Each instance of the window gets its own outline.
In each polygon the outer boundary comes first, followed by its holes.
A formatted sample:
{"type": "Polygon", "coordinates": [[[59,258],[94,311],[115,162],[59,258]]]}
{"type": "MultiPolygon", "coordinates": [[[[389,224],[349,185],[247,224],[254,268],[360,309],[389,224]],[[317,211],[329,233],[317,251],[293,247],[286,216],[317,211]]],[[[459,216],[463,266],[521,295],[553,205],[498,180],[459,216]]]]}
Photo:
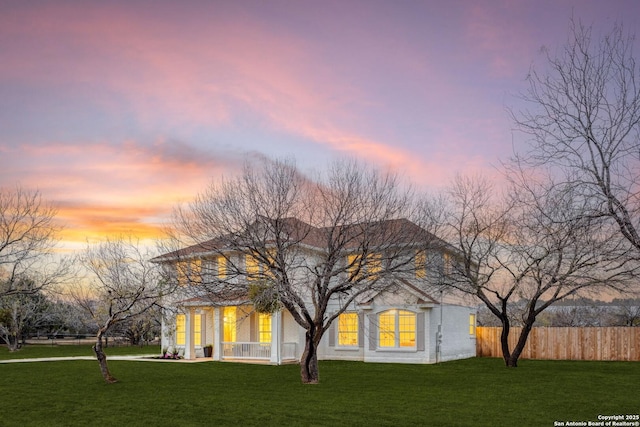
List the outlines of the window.
{"type": "Polygon", "coordinates": [[[470,314],[469,319],[469,334],[471,335],[475,335],[476,331],[476,315],[474,314],[470,314]]]}
{"type": "Polygon", "coordinates": [[[358,317],[357,313],[343,313],[339,315],[338,322],[338,346],[358,346],[358,317]]]}
{"type": "Polygon", "coordinates": [[[367,271],[369,275],[372,280],[376,280],[379,274],[382,270],[382,257],[380,253],[372,253],[367,257],[366,264],[367,271]]]}
{"type": "Polygon", "coordinates": [[[415,275],[416,279],[422,279],[426,278],[427,268],[427,258],[426,251],[421,250],[417,252],[415,260],[415,266],[416,270],[415,275]]]}
{"type": "Polygon", "coordinates": [[[181,286],[185,286],[188,282],[188,265],[186,261],[181,261],[176,263],[176,271],[178,283],[181,286]]]}
{"type": "MultiPolygon", "coordinates": [[[[177,314],[176,317],[176,345],[181,346],[186,345],[186,314],[177,314]]],[[[201,346],[202,314],[196,314],[193,319],[194,325],[194,345],[201,346]]]]}
{"type": "Polygon", "coordinates": [[[224,342],[236,342],[236,307],[224,307],[223,314],[224,342]]]}
{"type": "Polygon", "coordinates": [[[217,271],[218,279],[221,280],[226,280],[227,276],[227,259],[223,256],[218,256],[217,259],[217,271]]]}
{"type": "Polygon", "coordinates": [[[361,277],[361,268],[362,270],[361,261],[361,255],[356,254],[352,254],[347,256],[347,271],[349,275],[352,280],[359,280],[361,277]]]}
{"type": "Polygon", "coordinates": [[[190,283],[197,284],[202,283],[201,277],[202,273],[202,260],[200,259],[194,259],[190,264],[190,272],[191,274],[190,279],[190,283]]]}
{"type": "Polygon", "coordinates": [[[392,348],[407,348],[416,346],[416,314],[412,312],[404,310],[397,310],[393,309],[380,313],[378,317],[379,325],[379,347],[392,348]]]}
{"type": "Polygon", "coordinates": [[[447,253],[444,253],[443,256],[444,273],[445,275],[449,275],[452,273],[452,269],[453,267],[451,255],[447,253]]]}
{"type": "Polygon", "coordinates": [[[181,345],[185,345],[186,331],[186,316],[183,314],[177,314],[176,317],[176,332],[175,330],[176,338],[176,345],[180,346],[181,345]]]}
{"type": "Polygon", "coordinates": [[[247,280],[255,280],[260,272],[260,265],[258,260],[254,255],[247,254],[245,257],[246,270],[247,280]]]}
{"type": "Polygon", "coordinates": [[[179,286],[185,286],[189,284],[201,283],[202,260],[198,259],[187,261],[180,261],[176,263],[177,278],[179,286]]]}
{"type": "Polygon", "coordinates": [[[363,262],[361,254],[352,254],[347,256],[347,272],[353,281],[361,280],[364,276],[363,272],[373,280],[377,279],[379,274],[382,270],[382,255],[379,253],[370,253],[363,262]]]}
{"type": "Polygon", "coordinates": [[[201,338],[202,316],[201,314],[197,314],[195,315],[194,316],[194,345],[196,346],[200,346],[201,344],[201,338]]]}
{"type": "Polygon", "coordinates": [[[259,313],[258,320],[259,342],[262,343],[271,343],[271,315],[267,313],[259,313]]]}

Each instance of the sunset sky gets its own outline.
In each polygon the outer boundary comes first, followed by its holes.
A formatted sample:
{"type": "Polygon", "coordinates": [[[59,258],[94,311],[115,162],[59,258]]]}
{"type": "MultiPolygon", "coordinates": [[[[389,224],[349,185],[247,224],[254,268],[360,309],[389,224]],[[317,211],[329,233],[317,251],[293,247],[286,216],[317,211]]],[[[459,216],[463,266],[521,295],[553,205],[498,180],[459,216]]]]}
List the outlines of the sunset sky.
{"type": "Polygon", "coordinates": [[[439,187],[457,172],[492,172],[499,159],[508,156],[522,137],[514,134],[505,108],[518,106],[517,94],[527,88],[525,79],[531,65],[543,67],[545,48],[553,51],[566,42],[570,16],[593,25],[596,36],[621,20],[626,30],[640,34],[640,1],[624,0],[346,1],[0,1],[0,186],[36,188],[59,208],[59,217],[66,225],[65,241],[72,246],[103,235],[132,232],[142,237],[155,236],[177,202],[192,199],[210,180],[236,172],[246,156],[295,157],[301,169],[319,168],[335,157],[353,156],[383,167],[397,168],[420,186],[439,187]]]}

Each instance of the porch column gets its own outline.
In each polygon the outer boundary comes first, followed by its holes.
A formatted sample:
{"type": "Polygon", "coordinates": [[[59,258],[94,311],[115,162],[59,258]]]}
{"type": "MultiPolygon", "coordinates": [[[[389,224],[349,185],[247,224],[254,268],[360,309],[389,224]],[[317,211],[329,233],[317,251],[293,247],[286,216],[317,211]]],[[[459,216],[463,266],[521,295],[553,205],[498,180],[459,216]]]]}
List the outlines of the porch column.
{"type": "Polygon", "coordinates": [[[281,311],[277,311],[271,315],[271,354],[270,363],[278,365],[282,363],[281,351],[282,345],[281,341],[282,339],[282,315],[281,311]]]}
{"type": "Polygon", "coordinates": [[[196,359],[194,340],[194,323],[195,309],[192,307],[190,307],[187,314],[185,327],[186,331],[185,344],[185,349],[184,358],[189,360],[196,359]]]}
{"type": "Polygon", "coordinates": [[[222,348],[221,317],[221,307],[214,307],[213,310],[213,360],[219,361],[222,360],[222,348]]]}

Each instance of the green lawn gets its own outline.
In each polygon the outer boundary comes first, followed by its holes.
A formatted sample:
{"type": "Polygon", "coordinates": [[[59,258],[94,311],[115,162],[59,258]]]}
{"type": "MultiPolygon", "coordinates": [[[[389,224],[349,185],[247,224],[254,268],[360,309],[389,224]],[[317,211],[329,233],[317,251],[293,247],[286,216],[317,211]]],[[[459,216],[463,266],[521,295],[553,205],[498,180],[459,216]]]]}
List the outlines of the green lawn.
{"type": "Polygon", "coordinates": [[[298,365],[271,366],[213,362],[202,363],[111,361],[110,368],[120,382],[109,386],[103,382],[96,361],[82,361],[0,364],[0,391],[2,395],[1,426],[61,425],[68,426],[198,426],[202,425],[265,426],[553,426],[555,421],[596,421],[598,415],[637,414],[640,410],[640,363],[602,362],[522,361],[518,369],[504,369],[501,359],[471,359],[434,365],[371,364],[333,361],[321,362],[321,383],[317,385],[301,385],[298,365]]]}
{"type": "MultiPolygon", "coordinates": [[[[28,344],[16,352],[9,352],[5,346],[0,346],[0,360],[33,358],[52,357],[81,356],[93,356],[94,354],[91,345],[80,345],[68,344],[62,345],[40,344],[28,344]]],[[[160,345],[148,346],[132,346],[110,347],[104,349],[107,355],[125,355],[152,354],[156,355],[160,354],[160,345]]]]}

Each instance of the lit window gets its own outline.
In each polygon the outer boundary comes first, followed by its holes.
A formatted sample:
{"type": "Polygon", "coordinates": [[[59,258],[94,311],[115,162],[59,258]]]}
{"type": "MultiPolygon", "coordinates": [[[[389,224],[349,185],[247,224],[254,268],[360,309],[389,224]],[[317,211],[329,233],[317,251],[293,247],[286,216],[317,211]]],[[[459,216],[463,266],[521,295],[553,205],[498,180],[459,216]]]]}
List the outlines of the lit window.
{"type": "Polygon", "coordinates": [[[236,307],[224,307],[223,313],[224,335],[224,342],[236,342],[236,307]]]}
{"type": "Polygon", "coordinates": [[[194,345],[199,346],[201,345],[201,337],[202,315],[198,314],[194,315],[194,345]]]}
{"type": "Polygon", "coordinates": [[[416,314],[405,310],[389,310],[379,314],[378,318],[379,324],[379,346],[389,348],[400,348],[415,347],[416,343],[416,314]]]}
{"type": "Polygon", "coordinates": [[[227,276],[227,261],[225,257],[223,256],[218,256],[217,259],[217,269],[218,279],[221,280],[226,280],[227,276]]]}
{"type": "Polygon", "coordinates": [[[195,284],[202,283],[202,278],[201,280],[202,272],[202,260],[200,259],[196,259],[191,262],[190,268],[191,266],[190,277],[190,283],[195,284]]]}
{"type": "Polygon", "coordinates": [[[259,342],[262,343],[271,343],[271,315],[267,313],[260,313],[258,318],[259,342]]]}
{"type": "Polygon", "coordinates": [[[378,276],[382,269],[382,257],[380,253],[373,253],[368,256],[366,265],[367,267],[367,271],[371,279],[374,280],[378,278],[378,276]]]}
{"type": "Polygon", "coordinates": [[[416,268],[416,273],[415,275],[417,279],[422,279],[426,278],[427,266],[427,260],[426,251],[422,250],[417,252],[415,260],[416,268]]]}
{"type": "Polygon", "coordinates": [[[338,345],[343,346],[358,346],[358,317],[357,313],[343,313],[339,315],[338,322],[338,345]]]}
{"type": "Polygon", "coordinates": [[[260,264],[257,258],[253,255],[247,254],[245,258],[247,280],[256,280],[260,272],[260,264]]]}
{"type": "Polygon", "coordinates": [[[186,318],[184,314],[177,314],[176,317],[176,345],[185,345],[186,330],[185,325],[186,327],[186,318]]]}
{"type": "Polygon", "coordinates": [[[366,271],[368,277],[374,280],[378,278],[378,274],[382,271],[382,257],[380,253],[368,254],[363,263],[362,255],[358,254],[347,255],[347,272],[353,281],[361,280],[364,276],[362,271],[366,271]]]}
{"type": "Polygon", "coordinates": [[[186,261],[181,261],[176,263],[176,269],[178,284],[181,286],[186,286],[188,282],[188,265],[186,261]]]}
{"type": "Polygon", "coordinates": [[[201,281],[202,261],[199,259],[188,261],[180,261],[176,263],[176,267],[178,283],[181,286],[185,286],[188,284],[200,283],[201,281]]]}
{"type": "Polygon", "coordinates": [[[469,334],[471,335],[475,335],[476,331],[476,315],[474,314],[470,314],[469,319],[469,334]]]}
{"type": "Polygon", "coordinates": [[[352,254],[347,256],[347,270],[349,277],[353,280],[358,280],[361,276],[360,272],[361,268],[361,256],[356,254],[352,254]]]}
{"type": "Polygon", "coordinates": [[[452,266],[453,268],[451,255],[447,253],[443,254],[444,274],[449,276],[452,272],[452,266]]]}

